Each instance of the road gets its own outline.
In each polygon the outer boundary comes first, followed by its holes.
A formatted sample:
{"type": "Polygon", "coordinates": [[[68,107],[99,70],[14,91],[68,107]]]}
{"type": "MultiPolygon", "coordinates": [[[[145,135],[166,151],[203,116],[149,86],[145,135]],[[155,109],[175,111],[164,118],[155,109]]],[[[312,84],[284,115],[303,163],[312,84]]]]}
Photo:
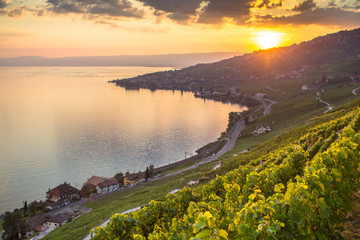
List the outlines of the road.
{"type": "Polygon", "coordinates": [[[318,101],[327,105],[326,108],[327,106],[327,110],[323,112],[326,113],[332,110],[334,107],[332,106],[328,103],[320,99],[320,97],[318,97],[318,101]]]}
{"type": "Polygon", "coordinates": [[[243,117],[236,122],[236,123],[230,132],[230,136],[229,139],[221,149],[220,151],[219,151],[214,155],[207,158],[203,160],[198,164],[173,172],[162,176],[161,178],[172,176],[176,175],[188,170],[196,168],[200,165],[202,165],[210,162],[213,161],[222,156],[233,148],[241,132],[245,127],[245,122],[243,117]]]}
{"type": "Polygon", "coordinates": [[[271,110],[271,107],[272,105],[277,103],[278,102],[268,99],[260,98],[253,96],[252,98],[258,101],[262,102],[263,106],[264,106],[264,110],[263,115],[267,115],[270,114],[271,110]],[[270,102],[269,103],[267,106],[266,102],[270,102]]]}

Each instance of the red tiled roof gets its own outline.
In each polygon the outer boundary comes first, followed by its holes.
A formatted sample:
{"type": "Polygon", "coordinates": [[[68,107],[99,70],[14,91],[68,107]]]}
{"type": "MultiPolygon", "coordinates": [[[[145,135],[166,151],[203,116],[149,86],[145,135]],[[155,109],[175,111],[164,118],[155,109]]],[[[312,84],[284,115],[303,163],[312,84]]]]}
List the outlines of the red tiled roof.
{"type": "Polygon", "coordinates": [[[96,186],[90,183],[88,183],[84,185],[81,190],[85,192],[85,191],[95,189],[96,187],[96,186]]]}
{"type": "Polygon", "coordinates": [[[53,189],[52,189],[45,194],[52,195],[56,196],[60,198],[67,195],[75,194],[79,192],[79,190],[73,187],[69,184],[67,183],[63,183],[65,184],[61,184],[53,189]]]}
{"type": "Polygon", "coordinates": [[[98,185],[100,189],[110,186],[119,184],[117,180],[114,178],[110,178],[108,179],[103,182],[99,184],[98,185]]]}
{"type": "Polygon", "coordinates": [[[45,230],[46,228],[47,230],[47,227],[42,225],[40,226],[38,226],[33,229],[33,230],[37,232],[41,232],[45,230]]]}
{"type": "Polygon", "coordinates": [[[91,184],[95,186],[96,186],[101,183],[105,181],[105,178],[93,175],[93,176],[88,179],[84,184],[85,185],[90,183],[91,184]]]}

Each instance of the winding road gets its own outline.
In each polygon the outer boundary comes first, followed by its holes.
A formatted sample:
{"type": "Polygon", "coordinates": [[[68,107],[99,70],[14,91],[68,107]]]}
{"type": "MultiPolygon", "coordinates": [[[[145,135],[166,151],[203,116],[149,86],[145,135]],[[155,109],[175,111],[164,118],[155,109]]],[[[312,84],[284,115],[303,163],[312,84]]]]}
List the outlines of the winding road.
{"type": "Polygon", "coordinates": [[[268,99],[267,99],[256,97],[255,96],[253,97],[252,98],[258,101],[262,102],[264,109],[263,115],[267,115],[270,114],[271,108],[271,106],[277,103],[278,102],[268,99]],[[270,102],[269,103],[267,106],[266,102],[270,102]]]}
{"type": "Polygon", "coordinates": [[[332,106],[328,103],[320,99],[320,97],[318,97],[318,101],[322,103],[326,104],[327,110],[323,112],[326,113],[332,110],[334,107],[332,106]]]}
{"type": "MultiPolygon", "coordinates": [[[[330,111],[335,107],[333,106],[328,103],[324,101],[319,97],[317,98],[319,102],[326,104],[327,110],[323,112],[326,113],[330,111]]],[[[355,92],[358,91],[360,88],[360,87],[353,89],[352,94],[356,96],[357,95],[359,95],[355,92]]]]}

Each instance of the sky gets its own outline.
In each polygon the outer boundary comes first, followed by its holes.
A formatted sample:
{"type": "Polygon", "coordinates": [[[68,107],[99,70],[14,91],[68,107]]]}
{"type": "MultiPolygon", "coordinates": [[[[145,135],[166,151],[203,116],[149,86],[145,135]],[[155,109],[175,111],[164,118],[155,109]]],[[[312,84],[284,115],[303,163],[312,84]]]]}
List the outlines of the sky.
{"type": "Polygon", "coordinates": [[[53,57],[128,55],[142,55],[176,53],[235,52],[245,53],[271,46],[285,46],[310,40],[318,36],[324,35],[342,30],[348,30],[360,27],[360,0],[195,0],[0,0],[0,57],[36,56],[53,57]]]}

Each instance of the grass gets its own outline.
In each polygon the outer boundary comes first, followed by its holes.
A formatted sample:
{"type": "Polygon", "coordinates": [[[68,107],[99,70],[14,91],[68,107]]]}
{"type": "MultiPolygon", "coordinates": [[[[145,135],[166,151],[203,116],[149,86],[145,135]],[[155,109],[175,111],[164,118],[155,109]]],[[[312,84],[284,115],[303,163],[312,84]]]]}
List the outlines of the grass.
{"type": "Polygon", "coordinates": [[[0,220],[0,234],[3,230],[3,220],[0,220]]]}

